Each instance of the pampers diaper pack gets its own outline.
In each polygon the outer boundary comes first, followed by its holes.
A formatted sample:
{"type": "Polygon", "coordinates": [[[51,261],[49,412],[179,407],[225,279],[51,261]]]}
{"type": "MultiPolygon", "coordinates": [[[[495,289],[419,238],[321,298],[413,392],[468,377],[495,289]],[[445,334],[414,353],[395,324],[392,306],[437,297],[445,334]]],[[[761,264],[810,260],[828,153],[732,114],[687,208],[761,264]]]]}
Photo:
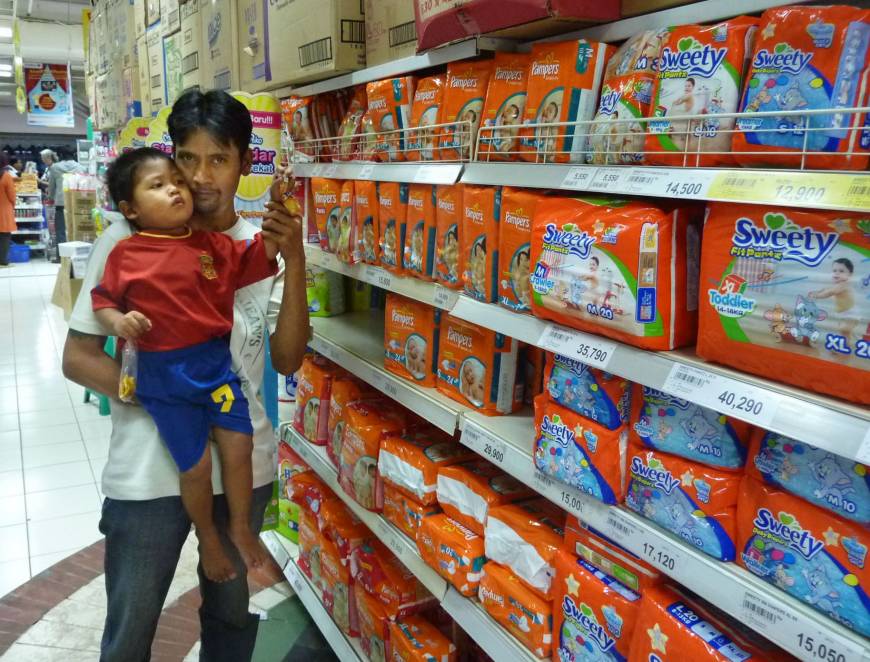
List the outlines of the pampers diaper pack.
{"type": "Polygon", "coordinates": [[[358,619],[360,645],[367,657],[374,662],[386,662],[389,648],[389,630],[390,620],[385,608],[375,596],[370,595],[364,590],[354,590],[358,619]]]}
{"type": "Polygon", "coordinates": [[[474,146],[481,120],[488,83],[493,69],[493,60],[473,60],[449,63],[447,69],[446,86],[444,90],[440,122],[447,125],[441,129],[441,136],[439,140],[441,160],[468,160],[474,152],[474,146]]]}
{"type": "Polygon", "coordinates": [[[530,271],[531,227],[540,194],[531,191],[505,187],[502,191],[497,248],[498,246],[498,302],[504,307],[519,312],[529,312],[531,295],[529,279],[530,271]]]}
{"type": "Polygon", "coordinates": [[[419,184],[411,184],[409,188],[406,221],[406,235],[403,256],[403,266],[406,273],[430,281],[434,277],[436,227],[435,226],[435,187],[431,185],[419,184]]]}
{"type": "Polygon", "coordinates": [[[441,324],[437,369],[437,387],[442,393],[487,415],[510,414],[522,405],[522,387],[516,389],[517,342],[499,333],[444,315],[441,324]]]}
{"type": "Polygon", "coordinates": [[[488,302],[495,302],[498,294],[498,271],[499,221],[501,214],[502,187],[477,186],[465,185],[463,191],[463,206],[459,266],[465,293],[479,301],[488,302]]]}
{"type": "Polygon", "coordinates": [[[409,161],[423,160],[427,161],[436,159],[439,129],[433,127],[440,123],[440,110],[445,79],[442,74],[421,79],[418,81],[414,95],[410,118],[410,127],[415,130],[409,132],[405,155],[409,161]]]}
{"type": "Polygon", "coordinates": [[[405,242],[407,208],[408,196],[408,185],[392,182],[381,182],[378,186],[379,210],[379,246],[380,262],[382,266],[396,273],[402,273],[402,253],[405,242]]]}
{"type": "Polygon", "coordinates": [[[702,298],[697,353],[703,358],[733,366],[738,369],[863,404],[870,404],[870,301],[866,284],[870,278],[870,221],[855,214],[749,205],[710,203],[704,231],[703,261],[701,270],[702,298]]]}
{"type": "Polygon", "coordinates": [[[740,110],[749,114],[737,122],[738,133],[734,137],[735,158],[739,164],[755,167],[770,165],[776,166],[860,170],[867,169],[870,138],[864,113],[847,113],[838,111],[867,105],[868,71],[870,64],[870,11],[841,5],[822,7],[784,7],[768,10],[762,16],[746,79],[740,110]],[[833,112],[811,115],[802,114],[808,110],[829,110],[833,112]],[[758,116],[754,113],[773,113],[767,116],[758,116]],[[810,153],[804,158],[804,150],[810,153]]]}
{"type": "Polygon", "coordinates": [[[624,429],[610,430],[550,401],[546,394],[541,394],[535,400],[535,467],[541,472],[574,487],[607,504],[621,503],[624,493],[624,464],[628,432],[624,429]]]}
{"type": "Polygon", "coordinates": [[[585,561],[563,550],[558,553],[556,560],[556,597],[554,603],[554,660],[569,662],[577,660],[623,660],[627,658],[635,629],[640,602],[640,596],[585,561]]]}
{"type": "Polygon", "coordinates": [[[729,561],[735,558],[736,510],[741,474],[711,468],[659,452],[633,446],[628,456],[628,482],[625,503],[631,509],[677,535],[692,545],[719,560],[729,561]]]}
{"type": "Polygon", "coordinates": [[[408,135],[403,130],[410,126],[411,101],[414,95],[415,81],[413,77],[400,77],[367,83],[366,89],[368,108],[363,120],[366,132],[376,132],[373,158],[380,161],[392,161],[403,160],[408,135]]]}
{"type": "Polygon", "coordinates": [[[385,353],[384,368],[404,378],[428,387],[435,386],[435,367],[438,356],[440,309],[391,293],[387,293],[385,315],[385,335],[384,339],[385,353]]]}
{"type": "Polygon", "coordinates": [[[383,489],[384,497],[383,516],[409,537],[415,539],[420,524],[425,517],[442,512],[437,504],[423,504],[407,496],[385,480],[383,489]]]}
{"type": "Polygon", "coordinates": [[[752,437],[748,473],[801,497],[844,518],[865,526],[870,525],[870,466],[770,431],[756,429],[752,437]]]}
{"type": "Polygon", "coordinates": [[[337,546],[331,541],[324,538],[322,542],[322,553],[321,557],[322,571],[322,599],[324,607],[338,627],[347,635],[355,638],[359,634],[355,600],[353,596],[353,587],[349,567],[341,562],[337,546]]]}
{"type": "Polygon", "coordinates": [[[294,427],[309,441],[318,445],[326,445],[328,439],[327,428],[332,379],[341,371],[325,358],[318,355],[307,354],[298,373],[298,382],[296,400],[297,406],[294,419],[294,427]]]}
{"type": "Polygon", "coordinates": [[[652,388],[635,384],[632,399],[632,410],[630,430],[633,438],[647,447],[723,469],[741,469],[745,464],[747,444],[751,430],[751,425],[701,406],[652,388]]]}
{"type": "Polygon", "coordinates": [[[730,153],[735,119],[715,116],[737,112],[746,62],[751,51],[758,20],[750,17],[738,17],[712,26],[687,25],[675,28],[662,39],[657,68],[657,77],[653,95],[652,118],[648,126],[646,163],[659,165],[703,167],[734,163],[730,153]],[[688,115],[701,115],[702,120],[678,119],[688,115]]]}
{"type": "Polygon", "coordinates": [[[610,430],[616,430],[628,421],[631,391],[631,384],[625,379],[586,365],[569,357],[547,352],[546,357],[546,364],[544,376],[544,388],[552,401],[600,424],[610,430]]]}
{"type": "Polygon", "coordinates": [[[322,533],[325,537],[333,542],[338,550],[340,560],[343,565],[348,565],[354,550],[362,544],[371,534],[369,530],[348,508],[339,498],[329,498],[322,502],[318,518],[318,522],[322,533]]]}
{"type": "Polygon", "coordinates": [[[392,618],[400,618],[420,610],[425,605],[432,602],[433,598],[419,581],[386,546],[376,539],[372,539],[354,549],[351,561],[351,571],[356,585],[377,598],[386,608],[388,615],[392,618]]]}
{"type": "Polygon", "coordinates": [[[299,517],[299,556],[297,562],[298,567],[314,584],[319,590],[322,586],[322,546],[325,539],[320,532],[314,514],[302,506],[299,517]]]}
{"type": "Polygon", "coordinates": [[[463,184],[454,185],[440,185],[436,187],[436,208],[435,215],[436,221],[435,280],[445,286],[457,290],[463,286],[459,264],[460,260],[460,239],[462,227],[463,207],[463,184]]]}
{"type": "Polygon", "coordinates": [[[539,201],[532,230],[532,310],[536,316],[609,337],[646,349],[668,350],[694,341],[697,315],[697,267],[699,260],[699,231],[695,222],[696,208],[688,207],[666,211],[647,202],[597,199],[546,198],[539,201]]]}
{"type": "Polygon", "coordinates": [[[357,180],[355,184],[355,215],[357,226],[356,236],[357,240],[357,252],[361,261],[368,264],[379,264],[379,214],[378,185],[375,181],[357,180]]]}
{"type": "Polygon", "coordinates": [[[350,264],[359,261],[357,250],[357,238],[356,234],[357,226],[355,215],[355,182],[347,179],[341,186],[340,202],[341,210],[338,227],[338,234],[337,243],[334,251],[339,259],[350,264]]]}
{"type": "Polygon", "coordinates": [[[394,662],[456,662],[456,646],[433,625],[420,616],[412,616],[390,624],[390,639],[392,656],[390,659],[394,662]]]}
{"type": "Polygon", "coordinates": [[[342,440],[345,424],[345,409],[350,402],[365,399],[373,399],[382,396],[368,385],[357,378],[349,375],[340,375],[332,380],[327,427],[327,437],[329,441],[327,445],[327,454],[335,467],[339,467],[342,440]]]}
{"type": "Polygon", "coordinates": [[[483,538],[442,513],[423,518],[417,533],[417,546],[424,561],[449,582],[463,595],[469,596],[475,595],[482,575],[482,568],[486,561],[483,538]]]}
{"type": "Polygon", "coordinates": [[[319,178],[311,178],[311,187],[314,204],[314,215],[322,249],[336,254],[339,241],[340,218],[342,213],[341,198],[342,181],[338,180],[319,178]]]}
{"type": "Polygon", "coordinates": [[[870,599],[867,594],[870,576],[867,565],[867,554],[870,535],[865,527],[833,515],[828,511],[748,476],[742,482],[738,516],[738,561],[751,572],[807,603],[835,620],[865,636],[870,636],[870,599]]]}
{"type": "Polygon", "coordinates": [[[615,49],[605,44],[580,39],[561,42],[544,42],[533,45],[528,70],[528,90],[521,134],[521,157],[524,161],[554,163],[581,162],[585,160],[587,135],[586,125],[546,126],[555,123],[590,121],[594,114],[606,62],[615,49]]]}
{"type": "Polygon", "coordinates": [[[493,62],[493,72],[490,78],[483,110],[483,121],[481,126],[477,159],[483,161],[518,160],[519,132],[525,110],[529,55],[520,53],[496,53],[493,62]]]}

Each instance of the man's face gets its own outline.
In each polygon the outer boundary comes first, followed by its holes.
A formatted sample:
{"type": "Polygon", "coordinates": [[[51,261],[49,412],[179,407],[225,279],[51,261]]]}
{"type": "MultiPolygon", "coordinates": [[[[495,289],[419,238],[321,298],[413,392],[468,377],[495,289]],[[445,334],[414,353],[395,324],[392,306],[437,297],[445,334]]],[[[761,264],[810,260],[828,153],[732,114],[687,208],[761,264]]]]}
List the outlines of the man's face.
{"type": "Polygon", "coordinates": [[[240,177],[250,173],[250,153],[241,156],[231,143],[224,144],[217,142],[207,130],[199,129],[191,134],[183,144],[175,145],[175,161],[189,184],[193,197],[195,213],[202,216],[211,216],[234,205],[234,199],[240,177]]]}

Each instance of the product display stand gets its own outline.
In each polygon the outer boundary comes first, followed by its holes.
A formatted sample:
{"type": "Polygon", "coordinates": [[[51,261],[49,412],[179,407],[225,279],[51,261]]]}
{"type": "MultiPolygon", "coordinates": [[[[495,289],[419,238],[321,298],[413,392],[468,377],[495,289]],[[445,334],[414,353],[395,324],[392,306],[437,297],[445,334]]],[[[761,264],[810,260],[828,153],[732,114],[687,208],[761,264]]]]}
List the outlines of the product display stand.
{"type": "Polygon", "coordinates": [[[32,251],[45,252],[47,248],[47,235],[43,204],[41,200],[41,193],[16,193],[17,200],[15,207],[15,219],[18,229],[12,233],[18,243],[25,243],[32,251]]]}

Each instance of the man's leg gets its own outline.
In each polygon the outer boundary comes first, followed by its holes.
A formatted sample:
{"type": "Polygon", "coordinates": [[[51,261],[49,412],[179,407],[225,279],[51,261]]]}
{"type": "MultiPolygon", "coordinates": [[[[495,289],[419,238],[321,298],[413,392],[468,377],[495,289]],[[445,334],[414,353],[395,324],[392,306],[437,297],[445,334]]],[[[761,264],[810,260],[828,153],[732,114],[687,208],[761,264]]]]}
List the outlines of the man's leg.
{"type": "Polygon", "coordinates": [[[65,220],[64,206],[55,206],[55,229],[56,243],[58,244],[67,242],[67,238],[65,220]]]}
{"type": "Polygon", "coordinates": [[[179,497],[168,497],[145,501],[122,501],[105,498],[99,529],[105,536],[105,578],[107,598],[107,613],[101,647],[101,662],[144,662],[150,659],[150,649],[163,605],[174,575],[182,547],[190,532],[190,521],[179,497]]]}
{"type": "MultiPolygon", "coordinates": [[[[201,631],[200,662],[247,662],[251,659],[256,641],[259,618],[248,611],[250,597],[247,582],[247,568],[238,551],[228,536],[229,520],[229,508],[224,495],[217,495],[214,500],[213,518],[224,545],[225,550],[232,561],[237,574],[236,580],[220,583],[212,582],[205,577],[201,563],[198,569],[203,603],[200,609],[201,631]]],[[[254,489],[250,513],[250,530],[258,535],[262,525],[265,509],[272,495],[272,484],[254,489]]]]}

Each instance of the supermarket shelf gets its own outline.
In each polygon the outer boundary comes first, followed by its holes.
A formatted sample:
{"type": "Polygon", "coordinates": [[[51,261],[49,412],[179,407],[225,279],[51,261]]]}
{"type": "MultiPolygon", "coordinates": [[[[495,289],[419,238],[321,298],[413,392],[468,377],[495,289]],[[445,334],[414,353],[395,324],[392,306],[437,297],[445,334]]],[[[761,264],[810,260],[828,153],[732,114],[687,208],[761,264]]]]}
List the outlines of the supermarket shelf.
{"type": "Polygon", "coordinates": [[[26,193],[20,192],[16,192],[16,196],[24,198],[25,197],[31,198],[34,197],[40,197],[41,199],[42,194],[39,192],[26,193]]]}
{"type": "Polygon", "coordinates": [[[39,235],[43,232],[40,228],[35,230],[17,230],[10,233],[13,235],[39,235]]]}
{"type": "Polygon", "coordinates": [[[15,222],[20,224],[21,223],[43,223],[44,219],[40,216],[41,217],[15,217],[15,222]]]}
{"type": "Polygon", "coordinates": [[[535,470],[531,451],[534,428],[532,416],[488,417],[473,413],[463,417],[461,442],[534,489],[557,505],[568,511],[715,605],[803,660],[817,659],[808,655],[802,644],[810,637],[819,645],[836,652],[833,657],[849,662],[857,662],[870,659],[870,645],[866,639],[834,622],[805,604],[774,588],[732,563],[721,563],[686,545],[682,540],[663,531],[628,510],[604,505],[581,492],[551,479],[535,470]],[[769,620],[758,616],[765,611],[771,615],[769,620]]]}
{"type": "Polygon", "coordinates": [[[392,374],[384,369],[384,326],[383,311],[352,313],[329,318],[313,318],[314,336],[309,345],[314,349],[438,427],[452,434],[458,426],[460,413],[469,409],[430,388],[421,388],[407,380],[392,374]]]}
{"type": "Polygon", "coordinates": [[[294,174],[299,177],[320,177],[345,179],[400,182],[445,185],[454,184],[459,178],[462,168],[462,163],[379,163],[350,162],[346,163],[293,163],[294,174]]]}

